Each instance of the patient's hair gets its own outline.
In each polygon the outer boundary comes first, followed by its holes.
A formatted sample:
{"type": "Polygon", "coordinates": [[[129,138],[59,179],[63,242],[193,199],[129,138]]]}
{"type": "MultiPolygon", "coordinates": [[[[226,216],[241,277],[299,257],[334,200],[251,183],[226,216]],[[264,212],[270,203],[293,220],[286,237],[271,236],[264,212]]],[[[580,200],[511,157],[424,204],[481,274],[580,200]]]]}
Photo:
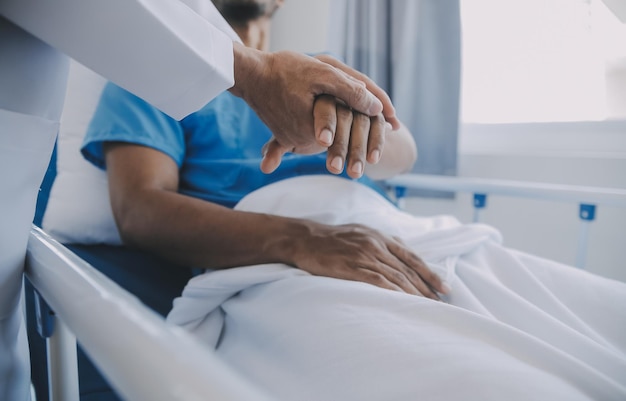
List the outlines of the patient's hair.
{"type": "Polygon", "coordinates": [[[276,0],[212,0],[217,9],[228,22],[233,25],[244,25],[251,21],[259,18],[265,16],[271,17],[277,8],[277,4],[276,0]]]}

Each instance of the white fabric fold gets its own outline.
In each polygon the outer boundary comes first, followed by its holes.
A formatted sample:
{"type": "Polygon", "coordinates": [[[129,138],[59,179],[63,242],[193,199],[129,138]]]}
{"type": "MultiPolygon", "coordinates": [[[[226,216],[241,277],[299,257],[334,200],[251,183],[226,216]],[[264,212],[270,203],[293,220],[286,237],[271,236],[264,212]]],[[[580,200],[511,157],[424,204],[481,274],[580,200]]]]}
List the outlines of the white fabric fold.
{"type": "Polygon", "coordinates": [[[196,1],[158,0],[117,0],[95,1],[59,0],[53,2],[38,0],[2,0],[0,4],[0,13],[17,25],[91,69],[142,98],[176,119],[180,119],[198,110],[216,96],[234,84],[234,66],[233,41],[240,40],[231,28],[227,27],[217,10],[210,3],[199,9],[193,9],[201,3],[196,1]]]}
{"type": "Polygon", "coordinates": [[[289,400],[530,400],[626,400],[626,312],[626,284],[503,247],[498,231],[486,225],[463,225],[450,216],[416,217],[400,211],[370,189],[345,179],[313,176],[282,181],[255,192],[240,202],[239,209],[314,219],[331,224],[362,223],[403,239],[432,269],[448,280],[453,292],[441,302],[382,289],[363,283],[314,276],[281,264],[250,266],[206,273],[191,280],[168,317],[169,322],[180,325],[217,349],[217,354],[252,381],[280,399],[289,400]]]}

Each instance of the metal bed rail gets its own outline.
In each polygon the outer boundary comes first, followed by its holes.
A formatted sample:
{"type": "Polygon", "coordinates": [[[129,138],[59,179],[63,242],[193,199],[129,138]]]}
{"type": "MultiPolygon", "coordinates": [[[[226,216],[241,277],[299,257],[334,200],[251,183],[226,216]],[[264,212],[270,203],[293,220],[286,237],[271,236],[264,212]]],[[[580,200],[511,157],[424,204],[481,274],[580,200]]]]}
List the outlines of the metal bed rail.
{"type": "Polygon", "coordinates": [[[575,265],[581,269],[585,266],[589,235],[589,228],[596,215],[596,209],[598,205],[626,208],[626,189],[570,185],[478,178],[415,174],[404,174],[385,181],[393,189],[399,207],[404,207],[407,189],[422,189],[473,193],[473,199],[474,213],[473,222],[480,221],[482,211],[486,208],[488,195],[495,195],[572,203],[577,203],[579,207],[578,216],[581,221],[575,265]]]}
{"type": "Polygon", "coordinates": [[[55,326],[48,341],[49,384],[51,401],[79,401],[76,350],[76,338],[80,342],[86,353],[119,394],[127,401],[171,400],[270,400],[268,396],[242,378],[206,347],[181,328],[168,325],[162,317],[145,306],[136,298],[38,228],[33,226],[27,250],[26,275],[54,312],[55,326]]]}

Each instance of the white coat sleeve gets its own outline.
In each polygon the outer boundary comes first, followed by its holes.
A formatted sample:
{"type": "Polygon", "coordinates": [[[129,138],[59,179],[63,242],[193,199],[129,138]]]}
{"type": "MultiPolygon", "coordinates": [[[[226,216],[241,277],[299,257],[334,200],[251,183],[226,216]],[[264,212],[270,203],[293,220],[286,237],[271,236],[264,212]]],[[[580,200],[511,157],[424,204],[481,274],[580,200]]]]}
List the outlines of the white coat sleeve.
{"type": "Polygon", "coordinates": [[[204,106],[207,102],[234,84],[233,65],[233,41],[239,39],[209,1],[184,0],[188,4],[175,0],[0,0],[0,13],[19,26],[91,69],[142,98],[176,119],[180,119],[204,106]]]}

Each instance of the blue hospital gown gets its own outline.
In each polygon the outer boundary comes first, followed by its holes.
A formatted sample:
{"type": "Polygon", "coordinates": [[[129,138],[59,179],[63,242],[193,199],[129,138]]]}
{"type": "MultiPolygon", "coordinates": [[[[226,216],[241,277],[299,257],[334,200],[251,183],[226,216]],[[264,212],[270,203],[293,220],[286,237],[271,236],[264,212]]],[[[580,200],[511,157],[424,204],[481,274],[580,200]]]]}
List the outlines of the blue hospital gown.
{"type": "MultiPolygon", "coordinates": [[[[103,141],[118,141],[136,144],[153,148],[171,157],[179,167],[179,192],[232,208],[242,197],[259,188],[280,180],[302,175],[330,174],[326,169],[326,154],[310,155],[286,155],[278,169],[273,174],[263,174],[259,168],[262,147],[271,136],[271,132],[248,105],[241,99],[225,91],[201,109],[180,121],[173,119],[139,98],[109,82],[104,89],[98,106],[91,121],[81,150],[85,158],[101,169],[106,168],[103,150],[103,141]]],[[[368,177],[362,177],[359,181],[384,194],[380,186],[368,177]]],[[[344,171],[342,176],[349,179],[344,171]]]]}

